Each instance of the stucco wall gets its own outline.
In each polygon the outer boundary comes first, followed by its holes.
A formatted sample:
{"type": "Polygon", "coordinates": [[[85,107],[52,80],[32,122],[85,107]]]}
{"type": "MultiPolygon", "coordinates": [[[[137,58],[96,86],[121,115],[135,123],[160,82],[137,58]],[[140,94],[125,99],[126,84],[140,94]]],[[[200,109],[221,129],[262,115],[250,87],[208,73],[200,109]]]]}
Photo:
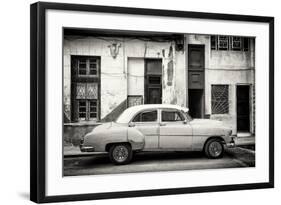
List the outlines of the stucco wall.
{"type": "MultiPolygon", "coordinates": [[[[166,41],[160,42],[129,38],[105,38],[93,37],[67,36],[64,41],[64,97],[65,115],[70,118],[71,101],[70,97],[71,73],[71,55],[101,56],[101,120],[115,109],[122,106],[126,100],[128,95],[144,95],[144,59],[149,58],[162,59],[162,103],[177,104],[181,106],[188,106],[188,74],[187,70],[188,60],[187,49],[189,44],[200,44],[205,46],[205,107],[205,114],[210,116],[210,118],[222,120],[228,126],[232,126],[234,134],[236,131],[236,86],[240,84],[245,84],[250,85],[250,92],[251,102],[253,102],[254,84],[255,75],[254,70],[255,66],[254,45],[254,38],[250,42],[250,50],[246,52],[242,51],[223,51],[211,50],[210,45],[210,35],[185,35],[185,49],[181,51],[175,51],[175,41],[166,41]],[[229,85],[229,114],[214,115],[211,111],[211,84],[225,84],[229,85]],[[120,46],[118,54],[115,59],[112,57],[109,46],[116,41],[120,46]],[[168,75],[171,75],[172,82],[168,82],[168,75]],[[168,65],[173,69],[168,71],[168,65]]],[[[254,132],[254,105],[252,105],[250,114],[251,120],[251,131],[254,132]]]]}
{"type": "MultiPolygon", "coordinates": [[[[185,73],[185,53],[182,51],[177,52],[173,41],[158,42],[154,41],[146,41],[137,39],[123,38],[105,38],[93,37],[67,36],[64,40],[64,95],[65,115],[69,117],[71,116],[71,101],[70,97],[71,91],[70,87],[71,83],[71,55],[100,56],[101,58],[101,120],[119,105],[127,99],[128,89],[132,96],[135,91],[137,96],[144,89],[142,83],[138,83],[139,88],[134,85],[132,89],[128,88],[130,82],[133,82],[132,79],[128,79],[128,62],[137,58],[140,59],[151,58],[162,59],[163,73],[163,80],[162,84],[163,88],[162,95],[162,99],[163,103],[169,103],[181,105],[185,105],[185,75],[181,75],[181,73],[185,73]],[[111,55],[109,46],[114,42],[117,42],[120,46],[118,55],[114,59],[111,55]],[[168,72],[167,70],[169,61],[173,63],[173,79],[172,83],[168,85],[168,72]]],[[[133,74],[138,75],[142,73],[144,74],[144,66],[138,65],[138,67],[143,71],[132,69],[133,74]]]]}
{"type": "Polygon", "coordinates": [[[251,132],[254,132],[254,115],[253,100],[254,96],[252,95],[254,87],[255,79],[254,71],[255,65],[254,46],[254,39],[250,40],[250,51],[233,51],[211,50],[210,45],[210,35],[186,35],[186,44],[201,44],[205,45],[205,103],[205,114],[210,116],[211,119],[217,119],[222,121],[227,126],[232,127],[233,133],[236,134],[237,132],[236,121],[237,117],[236,110],[236,86],[243,84],[250,85],[250,105],[251,103],[250,112],[250,128],[251,132]],[[225,84],[229,85],[229,114],[212,114],[211,105],[211,84],[225,84]]]}

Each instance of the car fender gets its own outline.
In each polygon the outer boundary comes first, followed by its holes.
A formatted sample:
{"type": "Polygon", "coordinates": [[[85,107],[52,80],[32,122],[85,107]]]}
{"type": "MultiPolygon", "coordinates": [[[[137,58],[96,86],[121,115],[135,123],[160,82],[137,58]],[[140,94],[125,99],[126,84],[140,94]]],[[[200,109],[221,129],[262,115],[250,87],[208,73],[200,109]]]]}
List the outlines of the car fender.
{"type": "Polygon", "coordinates": [[[90,145],[94,147],[95,147],[95,151],[102,152],[106,151],[106,146],[109,144],[121,143],[128,142],[127,133],[127,127],[121,126],[114,126],[107,128],[103,128],[95,129],[84,137],[84,144],[86,145],[90,145]]]}
{"type": "Polygon", "coordinates": [[[127,135],[128,137],[128,141],[131,145],[133,150],[142,150],[144,148],[145,142],[145,138],[143,134],[137,129],[133,127],[129,127],[127,131],[128,131],[127,135]]]}
{"type": "Polygon", "coordinates": [[[222,139],[225,143],[227,138],[226,135],[225,137],[226,131],[223,127],[205,126],[195,125],[197,126],[193,126],[193,140],[192,149],[195,151],[199,151],[203,150],[205,144],[208,139],[216,137],[222,139]]]}

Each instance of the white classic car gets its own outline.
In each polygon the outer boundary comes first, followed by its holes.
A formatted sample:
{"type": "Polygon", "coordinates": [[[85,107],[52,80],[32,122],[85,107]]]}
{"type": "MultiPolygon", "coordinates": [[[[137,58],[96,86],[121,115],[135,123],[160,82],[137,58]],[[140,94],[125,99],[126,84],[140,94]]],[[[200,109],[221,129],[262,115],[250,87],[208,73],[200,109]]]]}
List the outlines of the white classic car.
{"type": "Polygon", "coordinates": [[[219,158],[223,156],[224,151],[224,147],[235,147],[231,129],[223,126],[221,121],[217,121],[208,119],[193,119],[189,116],[187,108],[174,105],[156,104],[150,104],[148,105],[141,105],[128,108],[121,114],[115,122],[105,123],[94,128],[91,132],[87,134],[81,139],[80,150],[83,152],[108,152],[110,160],[116,164],[126,164],[130,162],[134,152],[143,151],[204,151],[207,157],[212,158],[219,158]]]}

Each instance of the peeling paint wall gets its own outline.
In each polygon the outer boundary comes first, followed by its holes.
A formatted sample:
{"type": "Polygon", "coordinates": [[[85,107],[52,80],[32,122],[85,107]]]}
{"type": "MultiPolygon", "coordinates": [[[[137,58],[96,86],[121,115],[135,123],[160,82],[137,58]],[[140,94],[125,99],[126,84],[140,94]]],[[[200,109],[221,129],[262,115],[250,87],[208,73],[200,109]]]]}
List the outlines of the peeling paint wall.
{"type": "Polygon", "coordinates": [[[236,86],[242,84],[246,85],[250,85],[250,96],[251,100],[250,105],[250,124],[251,122],[250,131],[254,133],[254,105],[253,100],[254,96],[252,95],[254,87],[255,81],[255,64],[254,45],[255,47],[254,39],[250,40],[250,51],[234,51],[226,50],[228,51],[218,50],[211,50],[210,45],[210,35],[186,35],[186,44],[201,44],[205,45],[205,114],[210,116],[211,119],[215,119],[223,121],[226,126],[230,126],[235,134],[237,133],[237,116],[236,111],[237,113],[236,105],[237,107],[236,98],[236,86]],[[229,114],[212,114],[211,105],[211,84],[225,84],[229,85],[229,114]]]}
{"type": "Polygon", "coordinates": [[[127,95],[138,95],[143,93],[144,87],[140,80],[144,80],[144,76],[139,78],[137,84],[133,84],[132,87],[128,87],[133,83],[134,79],[128,77],[128,73],[134,75],[144,75],[144,63],[140,63],[146,58],[161,59],[163,68],[162,75],[162,102],[172,104],[185,105],[186,98],[185,91],[185,75],[181,75],[186,72],[185,67],[185,55],[184,51],[175,51],[175,43],[172,41],[159,42],[153,41],[146,41],[138,39],[126,38],[113,38],[105,37],[103,38],[95,37],[67,36],[64,40],[64,99],[65,115],[71,117],[71,55],[100,56],[101,60],[101,119],[102,119],[114,110],[119,105],[127,99],[127,95]],[[118,53],[114,59],[110,51],[110,46],[114,43],[120,45],[118,53]],[[172,81],[168,84],[168,63],[172,63],[173,72],[172,81]],[[128,66],[137,66],[138,68],[129,69],[128,66]],[[138,58],[138,62],[134,61],[138,58]]]}
{"type": "MultiPolygon", "coordinates": [[[[242,51],[223,51],[211,50],[210,41],[210,35],[199,35],[191,34],[185,36],[185,42],[184,49],[180,51],[176,51],[175,41],[146,41],[141,39],[131,38],[123,38],[68,36],[64,39],[64,109],[66,118],[70,118],[71,114],[71,64],[70,66],[71,55],[100,56],[101,60],[101,120],[105,117],[121,104],[126,101],[128,95],[144,95],[144,81],[145,59],[153,58],[162,60],[162,103],[175,104],[182,106],[188,106],[188,67],[188,56],[187,49],[189,44],[199,44],[205,46],[205,91],[204,96],[205,102],[205,114],[210,116],[211,119],[218,119],[223,121],[225,125],[232,127],[234,134],[236,133],[236,86],[240,84],[245,84],[250,85],[250,92],[251,102],[254,102],[255,66],[255,60],[254,49],[255,43],[253,38],[250,42],[250,50],[246,52],[242,51]],[[212,114],[211,105],[211,84],[225,84],[229,85],[229,114],[216,115],[212,114]],[[111,54],[110,46],[114,43],[118,44],[119,53],[114,58],[111,54]]],[[[254,132],[254,103],[252,103],[250,116],[251,120],[251,131],[254,132]]]]}

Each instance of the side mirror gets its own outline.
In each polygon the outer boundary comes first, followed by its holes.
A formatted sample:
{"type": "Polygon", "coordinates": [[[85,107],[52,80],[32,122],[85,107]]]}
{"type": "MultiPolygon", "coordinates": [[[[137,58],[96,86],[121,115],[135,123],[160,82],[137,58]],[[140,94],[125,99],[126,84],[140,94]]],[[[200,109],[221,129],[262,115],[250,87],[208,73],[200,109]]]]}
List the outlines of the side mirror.
{"type": "Polygon", "coordinates": [[[130,127],[134,127],[135,125],[135,123],[133,122],[131,122],[127,125],[130,127]]]}

